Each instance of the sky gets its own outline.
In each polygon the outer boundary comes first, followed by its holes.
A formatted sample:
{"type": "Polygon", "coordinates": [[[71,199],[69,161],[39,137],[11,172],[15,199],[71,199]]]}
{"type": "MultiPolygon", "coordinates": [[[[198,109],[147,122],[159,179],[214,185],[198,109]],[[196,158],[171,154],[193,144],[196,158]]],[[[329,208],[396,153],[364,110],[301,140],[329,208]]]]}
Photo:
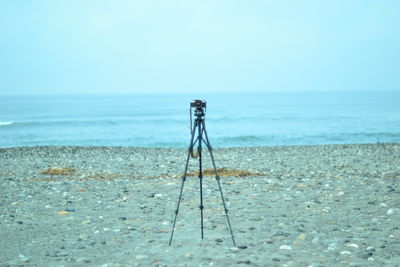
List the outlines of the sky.
{"type": "Polygon", "coordinates": [[[0,94],[131,93],[231,92],[363,90],[400,90],[400,0],[277,0],[273,1],[265,0],[204,0],[200,1],[182,0],[115,0],[111,1],[95,0],[2,0],[0,4],[0,94]]]}

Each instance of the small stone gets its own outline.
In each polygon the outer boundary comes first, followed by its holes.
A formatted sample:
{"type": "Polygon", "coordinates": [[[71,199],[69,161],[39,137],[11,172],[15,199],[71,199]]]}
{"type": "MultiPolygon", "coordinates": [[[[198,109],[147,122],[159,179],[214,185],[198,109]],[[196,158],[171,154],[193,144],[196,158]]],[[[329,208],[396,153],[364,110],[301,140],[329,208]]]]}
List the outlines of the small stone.
{"type": "Polygon", "coordinates": [[[395,209],[390,209],[387,211],[387,215],[391,215],[395,213],[394,210],[395,209]]]}
{"type": "Polygon", "coordinates": [[[136,259],[145,259],[149,257],[145,255],[144,255],[138,255],[137,254],[136,259]]]}
{"type": "Polygon", "coordinates": [[[296,246],[299,246],[301,243],[297,241],[293,241],[292,244],[296,246]]]}
{"type": "Polygon", "coordinates": [[[20,261],[25,262],[25,263],[30,261],[29,260],[29,259],[25,256],[21,254],[17,257],[19,257],[20,261]]]}
{"type": "Polygon", "coordinates": [[[316,243],[319,242],[319,238],[318,237],[314,237],[312,241],[312,243],[316,243]]]}
{"type": "Polygon", "coordinates": [[[214,241],[219,242],[223,242],[223,240],[219,238],[218,238],[214,241]]]}
{"type": "Polygon", "coordinates": [[[292,247],[288,245],[281,245],[279,248],[279,249],[284,250],[292,250],[292,247]]]}
{"type": "Polygon", "coordinates": [[[238,261],[237,264],[247,264],[247,265],[251,264],[251,261],[250,260],[247,260],[243,261],[238,261]]]}
{"type": "Polygon", "coordinates": [[[229,250],[234,253],[235,253],[239,252],[239,248],[235,247],[231,247],[229,250]]]}
{"type": "Polygon", "coordinates": [[[277,262],[281,261],[280,260],[279,258],[272,258],[272,261],[277,262]]]}
{"type": "Polygon", "coordinates": [[[303,240],[305,239],[305,235],[304,234],[300,234],[297,238],[303,240]]]}
{"type": "Polygon", "coordinates": [[[285,237],[289,236],[289,233],[284,232],[279,230],[280,231],[275,232],[273,236],[285,236],[285,237]]]}
{"type": "Polygon", "coordinates": [[[245,245],[241,246],[238,246],[239,249],[246,249],[248,247],[245,245]]]}
{"type": "Polygon", "coordinates": [[[345,246],[349,247],[358,248],[360,247],[358,245],[353,243],[354,244],[348,244],[345,246]]]}
{"type": "Polygon", "coordinates": [[[127,220],[127,218],[125,217],[120,217],[117,219],[122,220],[127,220]]]}
{"type": "Polygon", "coordinates": [[[64,210],[67,212],[75,212],[75,209],[70,207],[68,207],[64,210]]]}
{"type": "Polygon", "coordinates": [[[351,252],[347,251],[341,251],[340,254],[343,255],[351,255],[351,252]]]}
{"type": "Polygon", "coordinates": [[[339,196],[343,196],[344,194],[344,192],[340,191],[340,193],[339,191],[337,195],[339,196]]]}

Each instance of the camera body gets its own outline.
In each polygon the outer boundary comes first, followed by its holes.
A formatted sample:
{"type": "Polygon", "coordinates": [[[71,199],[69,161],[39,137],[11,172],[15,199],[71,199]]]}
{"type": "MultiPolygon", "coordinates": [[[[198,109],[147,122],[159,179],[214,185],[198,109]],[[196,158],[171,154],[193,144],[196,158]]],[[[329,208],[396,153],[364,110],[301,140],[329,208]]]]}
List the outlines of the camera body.
{"type": "Polygon", "coordinates": [[[193,100],[190,104],[190,107],[193,108],[199,109],[206,108],[206,102],[207,101],[203,100],[195,99],[197,100],[193,100]]]}

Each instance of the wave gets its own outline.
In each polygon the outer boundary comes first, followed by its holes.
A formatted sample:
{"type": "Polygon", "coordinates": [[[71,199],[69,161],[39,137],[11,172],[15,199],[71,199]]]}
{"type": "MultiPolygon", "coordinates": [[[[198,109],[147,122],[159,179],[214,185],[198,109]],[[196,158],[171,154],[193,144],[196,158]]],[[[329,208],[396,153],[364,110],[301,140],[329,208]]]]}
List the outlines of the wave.
{"type": "Polygon", "coordinates": [[[235,146],[259,146],[282,145],[312,145],[335,144],[360,143],[369,143],[392,142],[400,142],[400,132],[358,132],[354,133],[338,132],[340,133],[318,134],[313,134],[301,133],[292,135],[284,134],[251,135],[231,136],[223,136],[212,138],[213,139],[217,147],[222,146],[234,147],[235,146]]]}
{"type": "MultiPolygon", "coordinates": [[[[187,124],[186,120],[176,119],[162,119],[164,118],[146,119],[141,118],[137,119],[133,118],[131,119],[92,119],[70,120],[44,120],[26,121],[18,122],[19,127],[50,127],[54,126],[61,127],[66,127],[98,125],[100,126],[104,125],[118,125],[141,124],[139,125],[146,124],[167,124],[171,123],[176,124],[187,124]]],[[[10,125],[13,124],[17,124],[14,122],[0,122],[0,126],[10,125]]]]}
{"type": "Polygon", "coordinates": [[[13,121],[9,121],[7,122],[0,122],[0,128],[2,126],[6,126],[11,125],[16,123],[13,121]]]}

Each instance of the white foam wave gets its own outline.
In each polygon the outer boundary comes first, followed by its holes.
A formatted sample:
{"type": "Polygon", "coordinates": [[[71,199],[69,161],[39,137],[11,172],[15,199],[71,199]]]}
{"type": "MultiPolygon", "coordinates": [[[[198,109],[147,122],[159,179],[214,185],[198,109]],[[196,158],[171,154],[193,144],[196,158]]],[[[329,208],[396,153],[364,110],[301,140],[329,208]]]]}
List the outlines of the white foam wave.
{"type": "Polygon", "coordinates": [[[6,126],[14,124],[16,122],[10,121],[6,122],[0,122],[0,128],[2,126],[6,126]]]}

